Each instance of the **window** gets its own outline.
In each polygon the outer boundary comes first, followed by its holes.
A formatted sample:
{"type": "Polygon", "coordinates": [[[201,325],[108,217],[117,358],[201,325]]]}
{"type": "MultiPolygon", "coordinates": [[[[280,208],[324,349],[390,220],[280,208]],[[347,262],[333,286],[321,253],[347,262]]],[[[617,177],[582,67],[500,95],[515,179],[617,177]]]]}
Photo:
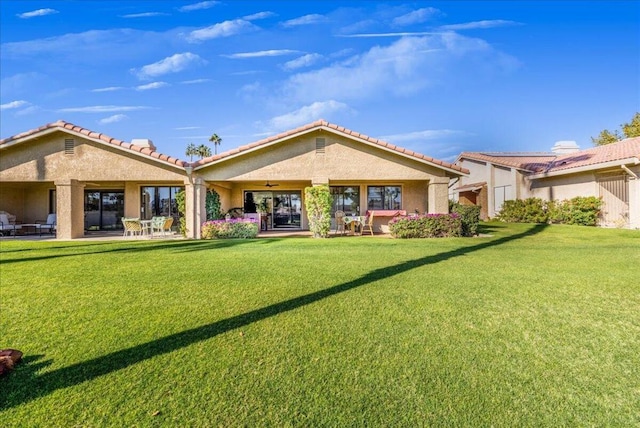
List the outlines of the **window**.
{"type": "Polygon", "coordinates": [[[499,186],[494,188],[494,210],[497,214],[502,208],[504,201],[513,199],[510,185],[505,186],[499,186]]]}
{"type": "Polygon", "coordinates": [[[170,187],[150,186],[141,188],[141,219],[150,219],[154,216],[174,217],[174,221],[178,221],[179,215],[175,196],[179,191],[184,190],[184,187],[170,187]]]}
{"type": "Polygon", "coordinates": [[[360,194],[359,186],[330,186],[330,192],[333,200],[332,211],[332,215],[338,210],[344,211],[346,213],[355,213],[359,214],[360,194]]]}
{"type": "Polygon", "coordinates": [[[402,191],[401,186],[369,186],[367,189],[367,197],[368,203],[367,208],[370,210],[378,209],[379,210],[400,210],[402,206],[402,191]]]}

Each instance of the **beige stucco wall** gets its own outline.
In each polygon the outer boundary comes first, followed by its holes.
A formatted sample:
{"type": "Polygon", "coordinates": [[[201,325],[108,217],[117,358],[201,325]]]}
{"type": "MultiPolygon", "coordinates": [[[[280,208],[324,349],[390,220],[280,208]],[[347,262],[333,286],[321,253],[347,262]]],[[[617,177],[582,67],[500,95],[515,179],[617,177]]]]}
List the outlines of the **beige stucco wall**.
{"type": "Polygon", "coordinates": [[[558,200],[569,199],[578,196],[598,196],[598,189],[595,176],[591,171],[586,173],[565,176],[553,177],[531,180],[529,186],[529,190],[532,197],[537,197],[546,200],[558,200]]]}
{"type": "Polygon", "coordinates": [[[0,155],[0,182],[16,182],[53,181],[63,179],[75,179],[81,181],[104,181],[157,180],[168,181],[177,180],[181,182],[186,175],[183,170],[148,159],[126,150],[121,150],[109,145],[95,142],[61,132],[55,132],[38,139],[3,149],[0,155]],[[70,138],[75,140],[74,154],[69,155],[64,153],[64,140],[70,138]]]}
{"type": "Polygon", "coordinates": [[[329,133],[319,131],[233,158],[198,170],[198,174],[208,181],[220,181],[224,180],[258,182],[268,180],[272,181],[285,180],[313,181],[342,180],[424,180],[433,177],[441,177],[446,175],[442,169],[421,163],[387,151],[329,133]],[[325,154],[316,153],[316,138],[326,138],[325,154]]]}
{"type": "Polygon", "coordinates": [[[122,190],[125,194],[125,217],[140,217],[140,186],[183,186],[186,175],[183,169],[140,156],[133,152],[120,149],[63,132],[54,132],[36,139],[5,148],[0,152],[0,209],[13,213],[24,224],[46,219],[50,208],[50,190],[56,190],[59,223],[64,222],[65,216],[73,216],[74,224],[61,225],[58,233],[75,238],[84,227],[84,190],[122,190]],[[74,154],[64,154],[65,139],[73,139],[75,143],[74,154]],[[75,184],[69,188],[70,179],[75,184]],[[67,186],[61,192],[61,185],[67,186]]]}

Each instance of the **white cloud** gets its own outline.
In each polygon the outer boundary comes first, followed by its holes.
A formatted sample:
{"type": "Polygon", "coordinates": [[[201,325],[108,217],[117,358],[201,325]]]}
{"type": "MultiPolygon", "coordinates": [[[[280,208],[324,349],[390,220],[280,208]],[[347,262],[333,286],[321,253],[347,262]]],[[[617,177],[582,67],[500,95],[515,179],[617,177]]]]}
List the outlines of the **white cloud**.
{"type": "Polygon", "coordinates": [[[123,15],[122,18],[141,18],[148,17],[165,16],[169,16],[169,14],[160,12],[147,12],[143,13],[140,13],[123,15]]]}
{"type": "Polygon", "coordinates": [[[95,93],[104,92],[110,92],[127,89],[123,87],[113,86],[112,87],[108,87],[92,89],[91,92],[97,92],[95,93]]]}
{"type": "Polygon", "coordinates": [[[178,82],[181,84],[194,84],[205,83],[211,81],[211,79],[203,78],[199,79],[196,79],[184,81],[178,82]]]}
{"type": "Polygon", "coordinates": [[[26,101],[22,100],[17,100],[4,104],[0,105],[0,110],[4,110],[15,109],[25,107],[31,104],[26,101]]]}
{"type": "Polygon", "coordinates": [[[200,129],[203,127],[195,126],[187,126],[183,127],[177,127],[173,129],[175,130],[191,130],[200,129]]]}
{"type": "Polygon", "coordinates": [[[41,112],[41,108],[37,106],[30,106],[26,108],[18,111],[15,113],[17,117],[18,116],[23,116],[39,112],[40,110],[41,112]]]}
{"type": "Polygon", "coordinates": [[[135,88],[136,90],[141,91],[157,89],[164,87],[169,86],[169,84],[165,82],[153,82],[148,84],[136,86],[135,88]]]}
{"type": "Polygon", "coordinates": [[[351,38],[377,38],[392,37],[396,38],[401,37],[414,37],[421,36],[436,35],[440,33],[434,32],[389,32],[387,33],[369,33],[349,34],[339,35],[336,37],[351,38]]]}
{"type": "Polygon", "coordinates": [[[431,7],[424,8],[418,9],[404,15],[397,17],[392,21],[393,25],[402,26],[423,23],[427,21],[433,17],[437,16],[442,13],[438,9],[431,7]]]}
{"type": "Polygon", "coordinates": [[[282,66],[286,70],[292,70],[310,66],[316,63],[323,58],[323,56],[314,52],[313,54],[308,54],[287,62],[282,66]]]}
{"type": "Polygon", "coordinates": [[[49,8],[44,8],[46,9],[40,9],[29,12],[18,14],[16,15],[20,18],[25,19],[35,17],[43,16],[60,13],[57,10],[49,8]]]}
{"type": "Polygon", "coordinates": [[[387,46],[374,46],[367,53],[349,58],[321,69],[297,74],[290,77],[283,85],[277,96],[285,102],[309,102],[321,97],[341,100],[360,99],[392,95],[397,96],[414,95],[430,85],[449,79],[456,73],[460,75],[471,70],[493,73],[497,70],[512,70],[517,60],[496,50],[483,40],[465,37],[453,32],[448,32],[429,36],[401,38],[387,46]]]}
{"type": "Polygon", "coordinates": [[[226,21],[211,26],[193,31],[186,36],[187,41],[192,42],[199,42],[216,38],[227,37],[244,32],[255,31],[258,27],[246,20],[240,19],[226,21]]]}
{"type": "Polygon", "coordinates": [[[276,14],[272,12],[268,11],[263,11],[265,12],[259,12],[254,14],[248,15],[243,17],[244,20],[250,21],[264,19],[271,17],[276,16],[276,14]]]}
{"type": "Polygon", "coordinates": [[[176,54],[159,61],[155,63],[143,66],[139,71],[133,69],[132,71],[141,79],[146,79],[170,73],[174,73],[182,71],[194,65],[199,65],[206,64],[206,61],[199,56],[189,52],[176,54]]]}
{"type": "MultiPolygon", "coordinates": [[[[303,124],[312,122],[319,119],[328,117],[338,112],[345,112],[350,110],[349,105],[333,100],[316,102],[284,115],[275,117],[269,120],[267,126],[270,130],[279,131],[294,128],[303,124]]],[[[258,123],[259,127],[262,124],[258,123]]]]}
{"type": "Polygon", "coordinates": [[[278,50],[268,50],[252,52],[236,53],[237,54],[221,55],[224,57],[235,59],[241,59],[263,57],[270,57],[288,55],[299,53],[299,51],[295,50],[282,49],[278,50]]]}
{"type": "Polygon", "coordinates": [[[208,9],[214,6],[220,2],[216,1],[204,1],[197,3],[183,6],[178,9],[181,12],[188,12],[197,10],[201,10],[208,9]]]}
{"type": "Polygon", "coordinates": [[[68,113],[104,113],[124,111],[135,111],[148,109],[151,107],[143,106],[123,106],[107,105],[105,106],[99,105],[95,106],[75,107],[58,109],[57,112],[68,113]]]}
{"type": "Polygon", "coordinates": [[[180,29],[175,29],[164,32],[144,31],[120,28],[107,30],[92,30],[79,33],[70,33],[58,36],[15,42],[4,43],[1,45],[3,61],[7,59],[13,59],[36,58],[40,60],[50,59],[58,64],[65,63],[69,69],[70,64],[87,63],[94,67],[98,64],[107,63],[111,64],[120,60],[132,61],[157,52],[165,52],[167,47],[172,44],[179,33],[180,29]],[[97,55],[96,52],[104,53],[108,51],[108,55],[97,55]]]}
{"type": "Polygon", "coordinates": [[[107,124],[119,122],[128,118],[129,117],[123,114],[117,114],[99,120],[98,123],[101,124],[107,124]]]}
{"type": "Polygon", "coordinates": [[[281,24],[285,27],[289,27],[305,25],[313,24],[323,22],[327,20],[325,16],[318,14],[309,14],[304,16],[286,21],[281,24]]]}
{"type": "Polygon", "coordinates": [[[482,20],[484,21],[479,21],[457,24],[445,25],[438,28],[445,30],[457,31],[459,30],[482,29],[499,27],[510,26],[518,26],[523,24],[518,22],[506,20],[482,20]]]}

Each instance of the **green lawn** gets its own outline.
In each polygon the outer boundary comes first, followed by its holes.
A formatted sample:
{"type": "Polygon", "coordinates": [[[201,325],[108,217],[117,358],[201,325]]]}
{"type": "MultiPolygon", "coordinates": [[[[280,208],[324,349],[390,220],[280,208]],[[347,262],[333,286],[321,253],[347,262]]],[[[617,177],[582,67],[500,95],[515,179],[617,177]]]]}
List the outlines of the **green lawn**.
{"type": "Polygon", "coordinates": [[[565,226],[487,224],[482,229],[492,237],[418,240],[347,237],[324,240],[297,238],[220,241],[22,242],[5,239],[0,243],[0,348],[17,348],[25,353],[24,363],[0,382],[0,419],[2,426],[247,426],[639,426],[640,418],[640,232],[565,226]]]}

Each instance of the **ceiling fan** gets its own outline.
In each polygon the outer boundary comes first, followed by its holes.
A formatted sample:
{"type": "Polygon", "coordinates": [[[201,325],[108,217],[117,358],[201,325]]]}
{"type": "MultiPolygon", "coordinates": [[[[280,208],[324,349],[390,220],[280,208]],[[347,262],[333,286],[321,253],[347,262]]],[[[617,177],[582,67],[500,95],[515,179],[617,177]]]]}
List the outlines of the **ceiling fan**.
{"type": "Polygon", "coordinates": [[[267,179],[266,185],[265,183],[265,187],[269,187],[269,188],[277,186],[279,186],[279,184],[271,184],[267,179]]]}

